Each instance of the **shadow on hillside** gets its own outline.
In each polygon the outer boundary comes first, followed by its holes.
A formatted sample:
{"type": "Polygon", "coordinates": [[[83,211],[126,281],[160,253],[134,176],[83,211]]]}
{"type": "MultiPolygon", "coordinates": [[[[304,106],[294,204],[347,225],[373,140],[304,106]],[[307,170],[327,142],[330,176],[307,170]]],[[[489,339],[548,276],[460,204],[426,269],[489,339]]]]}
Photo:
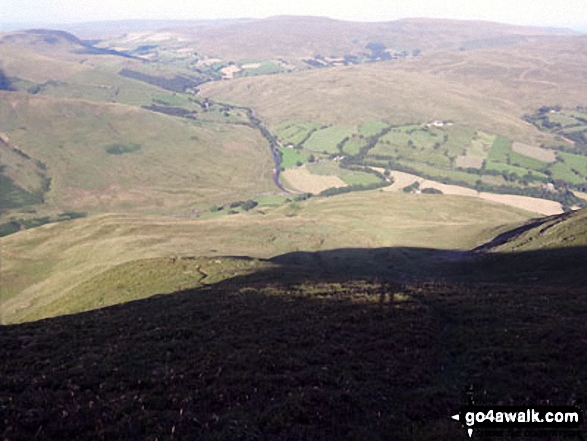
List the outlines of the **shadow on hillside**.
{"type": "Polygon", "coordinates": [[[0,406],[3,416],[2,438],[15,440],[42,439],[320,440],[339,439],[372,440],[403,439],[409,440],[468,439],[465,430],[449,418],[466,399],[464,390],[473,384],[478,403],[519,405],[544,403],[565,404],[587,394],[587,355],[581,335],[587,335],[585,288],[545,288],[409,282],[425,275],[457,280],[490,278],[496,269],[520,277],[520,267],[540,278],[548,275],[555,282],[584,266],[586,248],[503,256],[479,256],[475,254],[408,248],[334,250],[314,253],[297,252],[275,257],[273,269],[170,295],[164,295],[79,314],[0,328],[0,406]]]}
{"type": "Polygon", "coordinates": [[[245,284],[262,280],[273,283],[300,284],[308,281],[317,282],[343,282],[357,280],[368,280],[384,282],[390,284],[401,284],[415,281],[529,285],[584,286],[587,282],[587,247],[571,247],[512,253],[496,253],[402,247],[394,248],[350,248],[311,252],[298,251],[285,254],[269,259],[277,266],[249,275],[237,277],[221,282],[221,285],[245,284]]]}

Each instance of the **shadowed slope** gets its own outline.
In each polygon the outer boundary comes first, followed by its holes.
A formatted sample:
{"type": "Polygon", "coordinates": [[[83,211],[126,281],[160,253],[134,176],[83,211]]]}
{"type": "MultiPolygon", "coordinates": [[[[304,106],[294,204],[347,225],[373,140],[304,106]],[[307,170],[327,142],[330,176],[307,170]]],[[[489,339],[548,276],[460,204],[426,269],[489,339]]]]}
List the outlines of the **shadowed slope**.
{"type": "Polygon", "coordinates": [[[349,270],[337,283],[303,266],[296,271],[277,270],[226,281],[210,287],[138,301],[77,315],[0,328],[0,403],[5,423],[2,435],[10,439],[87,439],[148,439],[173,437],[209,440],[258,439],[467,439],[465,431],[449,418],[465,398],[463,391],[473,384],[478,402],[512,404],[566,403],[587,393],[584,365],[587,361],[582,342],[575,337],[587,332],[584,316],[587,306],[585,289],[558,288],[488,287],[427,283],[402,284],[346,280],[359,274],[349,270]]]}

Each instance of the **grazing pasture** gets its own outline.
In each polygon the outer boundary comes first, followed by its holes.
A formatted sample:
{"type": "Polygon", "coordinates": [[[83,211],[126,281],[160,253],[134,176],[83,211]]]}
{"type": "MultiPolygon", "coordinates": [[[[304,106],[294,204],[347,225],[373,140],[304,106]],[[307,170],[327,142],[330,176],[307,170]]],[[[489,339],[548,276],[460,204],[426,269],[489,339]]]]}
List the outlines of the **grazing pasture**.
{"type": "Polygon", "coordinates": [[[313,133],[303,144],[304,149],[314,152],[335,154],[339,152],[337,146],[342,142],[344,138],[352,136],[355,132],[357,128],[351,127],[332,126],[322,129],[320,129],[313,133]]]}
{"type": "Polygon", "coordinates": [[[320,123],[308,121],[303,121],[285,121],[271,128],[272,130],[281,141],[285,144],[301,145],[309,136],[314,131],[320,128],[320,123]]]}
{"type": "Polygon", "coordinates": [[[286,169],[289,168],[297,167],[307,162],[307,157],[296,150],[291,148],[281,147],[278,149],[281,154],[281,167],[286,169]]]}

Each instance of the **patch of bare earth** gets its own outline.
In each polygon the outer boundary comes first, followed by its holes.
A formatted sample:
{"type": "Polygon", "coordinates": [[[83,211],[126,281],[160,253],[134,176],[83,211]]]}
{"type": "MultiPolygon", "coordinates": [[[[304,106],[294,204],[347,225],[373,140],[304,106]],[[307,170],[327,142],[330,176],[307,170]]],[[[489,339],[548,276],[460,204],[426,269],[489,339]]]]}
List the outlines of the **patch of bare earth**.
{"type": "Polygon", "coordinates": [[[503,194],[486,193],[484,192],[480,193],[475,190],[469,188],[453,185],[444,184],[436,181],[428,180],[412,174],[392,170],[391,175],[394,179],[394,183],[390,186],[384,188],[384,191],[400,192],[405,187],[417,182],[420,184],[420,189],[429,188],[433,188],[442,191],[443,194],[476,197],[486,200],[499,203],[537,213],[545,215],[550,215],[559,214],[563,212],[561,204],[555,201],[524,196],[503,194]]]}
{"type": "Polygon", "coordinates": [[[240,71],[241,70],[238,66],[234,65],[231,65],[221,69],[221,71],[225,77],[226,78],[230,79],[234,78],[234,74],[240,71]]]}
{"type": "Polygon", "coordinates": [[[389,191],[393,192],[402,191],[407,186],[411,185],[417,181],[420,185],[420,189],[429,188],[433,188],[442,191],[444,194],[466,196],[477,196],[478,192],[469,188],[453,185],[443,184],[439,182],[425,179],[412,174],[396,171],[392,171],[391,176],[394,180],[392,185],[384,188],[384,191],[389,191]]]}
{"type": "Polygon", "coordinates": [[[561,204],[555,201],[524,196],[487,193],[480,193],[479,196],[483,199],[504,204],[545,215],[561,214],[563,211],[561,204]]]}
{"type": "Polygon", "coordinates": [[[466,168],[472,168],[479,169],[482,167],[483,163],[483,159],[474,157],[462,156],[462,155],[457,157],[456,161],[456,165],[459,167],[466,168]]]}
{"type": "Polygon", "coordinates": [[[555,162],[556,158],[556,155],[554,151],[546,149],[539,147],[533,146],[518,142],[514,142],[512,148],[514,152],[518,153],[531,158],[536,159],[543,162],[549,162],[547,163],[555,162]]]}
{"type": "Polygon", "coordinates": [[[337,176],[317,175],[311,173],[304,167],[299,167],[294,169],[289,169],[283,172],[282,175],[292,188],[299,191],[308,193],[317,194],[326,189],[335,187],[338,188],[348,185],[337,176]]]}

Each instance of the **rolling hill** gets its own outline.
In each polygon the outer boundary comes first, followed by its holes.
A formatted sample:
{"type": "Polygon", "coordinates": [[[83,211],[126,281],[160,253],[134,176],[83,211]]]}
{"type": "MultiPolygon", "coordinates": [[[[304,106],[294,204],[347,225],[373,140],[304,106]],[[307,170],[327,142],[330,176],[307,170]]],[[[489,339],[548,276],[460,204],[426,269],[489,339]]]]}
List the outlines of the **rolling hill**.
{"type": "Polygon", "coordinates": [[[498,23],[423,19],[407,19],[389,22],[373,23],[352,22],[315,17],[278,16],[265,19],[221,22],[215,23],[169,25],[159,29],[128,34],[111,40],[128,47],[142,41],[179,41],[203,54],[226,60],[286,58],[291,63],[299,65],[302,59],[313,58],[317,55],[328,57],[341,57],[369,52],[365,47],[370,43],[381,43],[391,50],[399,52],[419,49],[424,51],[453,50],[509,44],[530,39],[539,39],[568,33],[563,31],[503,25],[498,23]]]}
{"type": "Polygon", "coordinates": [[[125,105],[92,103],[84,100],[54,99],[41,96],[13,92],[0,94],[0,110],[3,130],[10,140],[28,155],[44,164],[44,172],[52,181],[47,197],[47,209],[95,212],[138,211],[148,212],[167,211],[186,211],[189,207],[208,206],[220,200],[235,200],[271,190],[271,158],[267,156],[268,148],[262,138],[250,128],[210,123],[202,125],[125,105]]]}
{"type": "Polygon", "coordinates": [[[397,124],[438,119],[455,120],[508,136],[539,142],[541,134],[520,120],[523,115],[545,105],[578,106],[587,101],[583,87],[585,80],[581,67],[585,62],[584,37],[566,37],[545,42],[526,42],[499,48],[491,48],[472,51],[440,52],[410,59],[347,67],[343,67],[284,75],[249,78],[207,84],[202,91],[203,95],[234,101],[252,106],[271,126],[290,119],[300,119],[342,125],[382,119],[397,124]]]}
{"type": "MultiPolygon", "coordinates": [[[[513,223],[520,223],[531,217],[531,213],[477,199],[452,196],[395,194],[373,191],[289,203],[277,208],[259,207],[246,213],[199,220],[119,215],[105,215],[48,225],[0,238],[3,251],[2,281],[2,323],[8,323],[79,311],[104,305],[99,298],[106,294],[111,304],[128,298],[127,288],[140,298],[158,293],[149,287],[137,291],[133,286],[152,269],[152,264],[145,267],[145,275],[125,281],[116,267],[130,262],[156,258],[169,259],[180,257],[211,258],[218,256],[248,256],[262,260],[295,251],[309,252],[350,247],[378,248],[383,247],[412,247],[467,250],[486,242],[513,223]],[[113,286],[96,282],[104,279],[110,270],[117,271],[120,283],[113,286]]],[[[426,277],[427,267],[418,271],[420,257],[398,253],[384,257],[399,266],[391,271],[396,276],[404,270],[426,277]]],[[[167,290],[174,286],[184,286],[185,280],[169,276],[167,290]]],[[[196,286],[200,275],[194,274],[196,286]]],[[[193,264],[187,271],[195,272],[193,264]]]]}
{"type": "MultiPolygon", "coordinates": [[[[194,273],[182,292],[78,314],[0,328],[0,353],[3,358],[0,397],[5,423],[2,434],[11,440],[44,437],[142,439],[146,436],[209,439],[298,438],[441,439],[468,439],[464,429],[450,418],[472,391],[475,400],[505,405],[570,404],[585,393],[585,355],[579,335],[585,332],[585,285],[542,286],[477,283],[483,279],[458,284],[441,278],[425,281],[404,280],[381,271],[384,258],[393,266],[401,258],[410,260],[407,268],[452,262],[461,265],[459,253],[412,247],[393,247],[383,256],[381,249],[335,249],[324,252],[286,254],[267,261],[242,258],[180,259],[136,262],[103,274],[96,282],[111,289],[144,269],[157,276],[157,269],[166,274],[194,273]],[[197,280],[215,267],[228,272],[212,283],[197,287],[197,280]],[[233,277],[219,282],[231,272],[233,277]]],[[[49,247],[63,225],[55,225],[5,238],[9,250],[26,235],[40,247],[49,247]]],[[[553,228],[584,234],[584,211],[570,216],[533,221],[553,228]]],[[[519,252],[521,260],[558,259],[557,248],[519,252]]],[[[494,274],[484,259],[473,264],[486,276],[494,274]]],[[[582,260],[566,270],[570,276],[583,266],[587,248],[582,246],[582,260]]],[[[88,220],[78,220],[75,226],[86,233],[88,220]]],[[[496,252],[511,266],[508,253],[496,252]]],[[[405,207],[412,216],[414,207],[405,207]]]]}

